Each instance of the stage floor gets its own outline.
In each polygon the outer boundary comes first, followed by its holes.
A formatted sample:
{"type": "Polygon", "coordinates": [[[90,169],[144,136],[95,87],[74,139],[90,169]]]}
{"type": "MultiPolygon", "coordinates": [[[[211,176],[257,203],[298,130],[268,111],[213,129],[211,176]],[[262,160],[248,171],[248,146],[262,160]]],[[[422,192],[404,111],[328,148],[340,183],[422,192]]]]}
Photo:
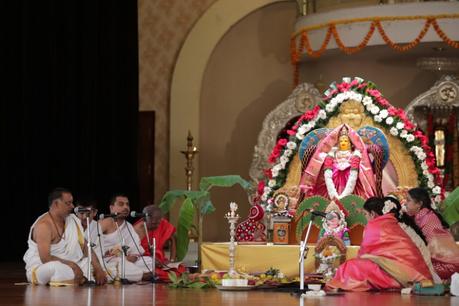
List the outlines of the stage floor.
{"type": "Polygon", "coordinates": [[[438,297],[403,296],[398,293],[346,293],[341,296],[335,296],[303,299],[303,303],[298,297],[287,292],[260,291],[226,292],[215,289],[173,289],[163,284],[130,285],[119,287],[109,285],[93,288],[77,287],[55,288],[45,286],[15,285],[15,283],[24,282],[23,263],[0,263],[0,305],[10,306],[29,305],[37,306],[41,305],[52,306],[77,305],[97,306],[106,305],[114,306],[119,305],[181,305],[185,306],[208,305],[232,305],[236,306],[251,305],[277,306],[298,305],[349,305],[353,306],[368,305],[376,306],[381,305],[387,306],[392,305],[402,306],[407,305],[427,305],[432,306],[459,305],[459,297],[442,296],[438,297]]]}

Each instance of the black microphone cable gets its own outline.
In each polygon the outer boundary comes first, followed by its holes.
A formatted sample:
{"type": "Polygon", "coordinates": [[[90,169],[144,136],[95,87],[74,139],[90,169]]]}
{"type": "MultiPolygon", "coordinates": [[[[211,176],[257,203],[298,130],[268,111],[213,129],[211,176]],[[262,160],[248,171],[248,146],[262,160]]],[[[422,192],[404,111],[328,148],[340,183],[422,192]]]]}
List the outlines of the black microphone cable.
{"type": "Polygon", "coordinates": [[[100,231],[99,224],[97,221],[97,234],[99,242],[100,251],[101,255],[101,259],[104,267],[107,273],[110,277],[112,282],[113,281],[116,279],[111,275],[111,274],[106,265],[104,258],[103,249],[102,244],[100,231]]]}
{"type": "MultiPolygon", "coordinates": [[[[145,266],[148,270],[149,272],[153,274],[153,272],[147,264],[141,253],[139,248],[135,241],[135,240],[131,232],[127,223],[125,225],[131,238],[143,262],[145,266]]],[[[126,222],[128,221],[124,221],[126,222]]],[[[155,264],[156,266],[156,263],[155,264]]]]}

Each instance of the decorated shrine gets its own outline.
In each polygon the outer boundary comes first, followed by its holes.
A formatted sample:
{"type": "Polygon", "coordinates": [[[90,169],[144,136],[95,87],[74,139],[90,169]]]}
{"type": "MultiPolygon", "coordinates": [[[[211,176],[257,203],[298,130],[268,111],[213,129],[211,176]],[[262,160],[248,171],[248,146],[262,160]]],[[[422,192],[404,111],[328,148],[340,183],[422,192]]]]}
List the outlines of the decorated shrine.
{"type": "MultiPolygon", "coordinates": [[[[322,101],[316,104],[311,104],[308,110],[278,134],[277,141],[268,158],[270,167],[264,170],[264,177],[258,184],[258,202],[274,217],[283,215],[291,218],[290,226],[291,244],[300,240],[309,217],[308,210],[313,209],[323,211],[331,200],[338,199],[349,212],[348,223],[352,244],[359,244],[365,219],[362,214],[362,204],[369,197],[398,192],[402,189],[420,186],[428,189],[434,203],[440,203],[444,196],[444,191],[439,170],[436,165],[434,154],[424,133],[407,116],[404,111],[391,105],[374,83],[357,77],[353,78],[346,77],[339,82],[331,84],[324,94],[322,101]]],[[[316,229],[310,241],[317,240],[319,225],[316,222],[316,229]]]]}

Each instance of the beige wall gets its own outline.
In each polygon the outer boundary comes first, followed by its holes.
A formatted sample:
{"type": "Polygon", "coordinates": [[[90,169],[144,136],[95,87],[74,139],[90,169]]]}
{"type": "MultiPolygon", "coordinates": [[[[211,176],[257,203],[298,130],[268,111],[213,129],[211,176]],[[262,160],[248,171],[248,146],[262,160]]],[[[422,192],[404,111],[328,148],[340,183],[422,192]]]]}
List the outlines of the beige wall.
{"type": "MultiPolygon", "coordinates": [[[[368,47],[359,53],[349,56],[343,54],[337,51],[331,51],[337,55],[324,57],[317,60],[307,61],[300,66],[300,81],[314,83],[322,76],[323,83],[327,85],[334,81],[340,82],[341,78],[347,76],[351,77],[358,76],[366,80],[370,80],[374,82],[391,104],[398,107],[404,107],[420,94],[432,87],[441,74],[428,71],[424,71],[416,67],[416,61],[419,57],[426,56],[441,56],[431,48],[440,44],[431,43],[418,46],[416,50],[402,54],[394,51],[387,46],[382,46],[368,47]]],[[[459,56],[459,50],[454,52],[451,49],[447,56],[459,56]]]]}
{"type": "MultiPolygon", "coordinates": [[[[277,3],[260,9],[246,17],[234,26],[222,39],[214,51],[209,61],[203,82],[200,109],[200,176],[238,174],[247,179],[253,151],[262,122],[267,113],[286,98],[292,90],[292,73],[289,54],[289,39],[295,19],[296,13],[295,3],[277,3]]],[[[229,210],[229,201],[236,201],[239,205],[241,218],[246,218],[249,205],[245,194],[239,186],[228,189],[212,189],[212,199],[218,211],[207,217],[204,224],[204,240],[219,241],[228,241],[228,230],[222,215],[229,210]]]]}
{"type": "MultiPolygon", "coordinates": [[[[174,66],[180,49],[188,33],[199,18],[215,0],[138,0],[139,30],[139,111],[146,111],[154,110],[156,114],[155,153],[155,202],[158,203],[162,196],[169,188],[169,110],[170,85],[174,66]]],[[[186,130],[183,138],[183,146],[186,147],[186,130]]]]}

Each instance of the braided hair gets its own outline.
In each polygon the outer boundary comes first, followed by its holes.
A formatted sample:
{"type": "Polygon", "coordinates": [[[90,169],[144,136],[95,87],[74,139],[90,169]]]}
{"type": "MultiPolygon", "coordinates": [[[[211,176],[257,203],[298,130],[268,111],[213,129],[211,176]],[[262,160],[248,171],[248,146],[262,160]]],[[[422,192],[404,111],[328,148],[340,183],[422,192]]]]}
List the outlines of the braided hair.
{"type": "Polygon", "coordinates": [[[401,212],[402,208],[402,207],[399,201],[395,197],[391,196],[387,196],[383,198],[383,202],[386,203],[386,201],[389,201],[396,205],[389,211],[389,212],[394,214],[398,221],[398,222],[403,223],[408,226],[412,228],[421,239],[427,244],[426,238],[425,237],[421,230],[416,224],[412,218],[405,214],[401,212]]]}

